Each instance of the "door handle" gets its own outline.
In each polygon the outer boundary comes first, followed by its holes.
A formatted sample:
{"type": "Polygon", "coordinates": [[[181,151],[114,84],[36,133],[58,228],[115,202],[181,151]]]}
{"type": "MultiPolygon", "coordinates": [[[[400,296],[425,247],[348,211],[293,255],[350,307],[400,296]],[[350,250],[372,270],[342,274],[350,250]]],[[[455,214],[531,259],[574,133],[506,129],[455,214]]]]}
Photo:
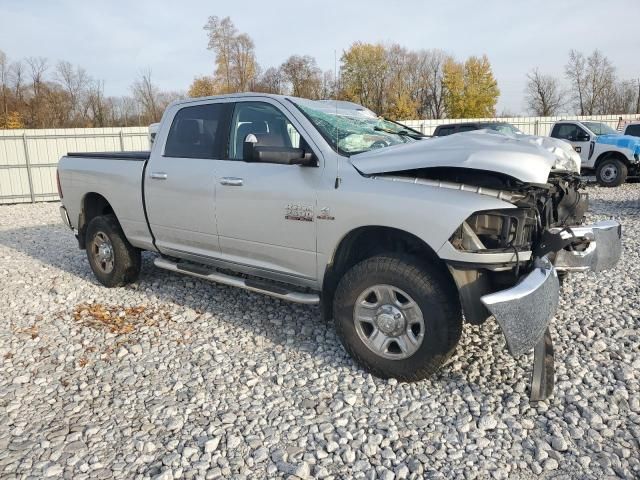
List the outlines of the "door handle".
{"type": "Polygon", "coordinates": [[[153,179],[162,180],[166,180],[168,177],[167,173],[161,172],[152,172],[149,176],[153,179]]]}
{"type": "Polygon", "coordinates": [[[243,184],[243,180],[242,178],[232,177],[222,177],[220,181],[221,185],[232,186],[242,186],[243,184]]]}

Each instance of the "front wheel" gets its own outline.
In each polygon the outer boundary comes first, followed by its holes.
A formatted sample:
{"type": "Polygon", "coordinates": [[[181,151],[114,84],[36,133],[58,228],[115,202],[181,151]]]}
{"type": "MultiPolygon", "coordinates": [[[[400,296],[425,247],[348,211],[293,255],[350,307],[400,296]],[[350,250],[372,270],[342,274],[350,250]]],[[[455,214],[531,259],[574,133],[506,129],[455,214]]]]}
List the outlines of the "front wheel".
{"type": "Polygon", "coordinates": [[[141,267],[141,251],[130,244],[126,238],[115,216],[111,215],[94,217],[88,225],[86,235],[86,250],[89,263],[96,277],[105,287],[116,287],[125,285],[137,280],[141,267]]]}
{"type": "Polygon", "coordinates": [[[369,258],[352,267],[339,282],[334,300],[334,318],[337,332],[345,348],[358,363],[374,375],[383,378],[394,378],[404,381],[418,381],[438,371],[454,351],[461,335],[462,325],[461,309],[457,292],[451,281],[436,269],[424,266],[415,258],[383,255],[369,258]]]}
{"type": "Polygon", "coordinates": [[[627,166],[621,161],[615,158],[607,158],[600,163],[596,171],[596,178],[599,184],[600,185],[606,187],[616,187],[625,182],[628,173],[627,166]]]}

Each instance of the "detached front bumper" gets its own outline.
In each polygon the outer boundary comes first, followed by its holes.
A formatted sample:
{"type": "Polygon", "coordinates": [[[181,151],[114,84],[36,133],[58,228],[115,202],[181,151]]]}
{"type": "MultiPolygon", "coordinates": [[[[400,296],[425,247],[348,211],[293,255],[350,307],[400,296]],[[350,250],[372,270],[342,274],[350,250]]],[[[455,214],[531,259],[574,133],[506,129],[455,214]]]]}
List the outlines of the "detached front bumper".
{"type": "Polygon", "coordinates": [[[535,260],[534,269],[529,273],[515,286],[508,289],[482,296],[481,300],[500,325],[506,340],[509,351],[513,356],[519,356],[533,349],[543,336],[557,309],[560,287],[558,278],[555,268],[547,258],[543,257],[535,260]]]}
{"type": "Polygon", "coordinates": [[[531,400],[539,400],[549,397],[553,388],[553,348],[548,326],[556,311],[559,299],[560,287],[557,271],[583,271],[588,270],[601,271],[615,266],[621,255],[621,225],[614,221],[604,221],[593,225],[576,227],[569,229],[555,229],[549,232],[556,236],[550,240],[566,245],[556,252],[535,260],[533,269],[514,286],[504,290],[482,296],[480,300],[496,319],[502,329],[510,353],[515,357],[524,354],[535,348],[534,369],[531,396],[531,400]]]}

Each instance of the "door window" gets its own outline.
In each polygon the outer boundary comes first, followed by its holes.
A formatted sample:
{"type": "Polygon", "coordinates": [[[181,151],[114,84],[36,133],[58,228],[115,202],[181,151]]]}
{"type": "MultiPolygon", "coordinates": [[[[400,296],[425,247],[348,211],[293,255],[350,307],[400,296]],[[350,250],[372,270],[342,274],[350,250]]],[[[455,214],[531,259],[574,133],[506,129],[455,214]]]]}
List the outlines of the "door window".
{"type": "Polygon", "coordinates": [[[230,109],[230,104],[220,103],[216,104],[208,104],[182,108],[175,116],[169,132],[165,148],[164,157],[201,158],[208,159],[221,158],[224,145],[228,130],[225,126],[229,123],[225,120],[230,109]]]}
{"type": "Polygon", "coordinates": [[[241,102],[236,105],[231,124],[231,130],[229,150],[229,159],[243,160],[243,149],[245,138],[252,133],[257,139],[257,146],[292,147],[297,148],[301,147],[302,140],[300,134],[283,113],[272,105],[262,102],[241,102]]]}
{"type": "Polygon", "coordinates": [[[579,137],[583,137],[588,135],[585,131],[576,125],[572,124],[561,124],[556,126],[552,136],[556,138],[563,139],[571,141],[576,141],[579,137]]]}

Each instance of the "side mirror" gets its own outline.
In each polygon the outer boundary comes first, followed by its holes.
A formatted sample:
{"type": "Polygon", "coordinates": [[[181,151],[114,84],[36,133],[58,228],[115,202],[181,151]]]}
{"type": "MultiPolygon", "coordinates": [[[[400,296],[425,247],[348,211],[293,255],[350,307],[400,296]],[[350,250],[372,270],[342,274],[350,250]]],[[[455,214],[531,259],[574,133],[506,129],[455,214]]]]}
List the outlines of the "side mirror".
{"type": "Polygon", "coordinates": [[[307,166],[317,166],[317,159],[314,154],[301,148],[297,148],[280,146],[258,146],[256,136],[252,134],[248,134],[243,145],[243,160],[251,162],[255,162],[307,166]]]}
{"type": "Polygon", "coordinates": [[[590,140],[590,136],[586,134],[582,133],[579,133],[574,141],[584,142],[590,140]]]}

